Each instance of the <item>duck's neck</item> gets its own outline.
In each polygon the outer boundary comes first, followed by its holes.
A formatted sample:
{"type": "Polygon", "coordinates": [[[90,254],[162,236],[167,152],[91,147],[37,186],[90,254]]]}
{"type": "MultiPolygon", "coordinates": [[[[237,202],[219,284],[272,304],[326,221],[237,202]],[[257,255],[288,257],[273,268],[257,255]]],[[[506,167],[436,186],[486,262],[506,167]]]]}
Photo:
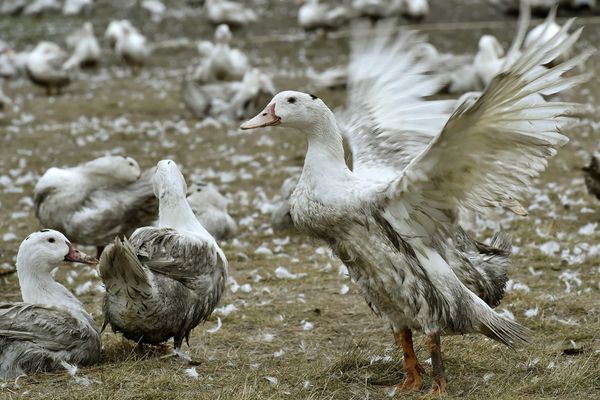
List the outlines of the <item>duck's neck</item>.
{"type": "Polygon", "coordinates": [[[320,175],[325,174],[329,176],[338,177],[345,175],[349,173],[344,157],[343,139],[333,113],[329,111],[327,114],[323,115],[316,121],[312,125],[306,132],[308,136],[308,148],[304,165],[303,174],[320,175]]]}
{"type": "Polygon", "coordinates": [[[164,228],[169,228],[177,230],[184,230],[189,232],[193,232],[206,239],[214,240],[210,234],[206,230],[197,219],[185,197],[170,193],[166,193],[160,197],[159,206],[159,227],[164,228]]]}
{"type": "Polygon", "coordinates": [[[81,302],[67,289],[62,285],[54,280],[50,272],[50,267],[39,265],[41,261],[22,256],[17,258],[17,272],[23,300],[26,303],[46,305],[68,310],[75,314],[81,318],[87,314],[81,302]]]}

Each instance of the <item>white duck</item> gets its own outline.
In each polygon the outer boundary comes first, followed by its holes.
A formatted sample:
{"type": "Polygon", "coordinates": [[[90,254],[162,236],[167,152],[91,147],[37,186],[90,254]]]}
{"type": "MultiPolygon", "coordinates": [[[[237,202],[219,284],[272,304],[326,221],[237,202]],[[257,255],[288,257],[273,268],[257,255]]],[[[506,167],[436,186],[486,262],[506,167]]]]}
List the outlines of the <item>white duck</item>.
{"type": "Polygon", "coordinates": [[[158,0],[145,0],[141,2],[141,7],[150,13],[151,17],[154,22],[160,22],[163,18],[167,9],[164,3],[158,0]]]}
{"type": "Polygon", "coordinates": [[[191,186],[187,198],[189,204],[196,217],[203,227],[217,240],[225,240],[233,238],[237,233],[237,225],[235,221],[229,214],[227,209],[229,202],[217,189],[213,184],[199,183],[191,186]]]}
{"type": "Polygon", "coordinates": [[[151,178],[153,173],[152,169],[142,173],[137,162],[130,157],[118,156],[105,156],[71,168],[50,168],[38,181],[34,190],[34,201],[37,217],[43,226],[61,231],[69,238],[79,244],[96,246],[100,255],[102,248],[113,240],[116,235],[125,236],[131,234],[137,227],[147,225],[157,218],[158,205],[153,193],[151,178]]]}
{"type": "Polygon", "coordinates": [[[226,0],[205,0],[205,7],[208,18],[213,24],[225,24],[235,26],[243,26],[248,24],[257,20],[257,16],[255,12],[239,3],[226,0]]]}
{"type": "Polygon", "coordinates": [[[324,29],[334,29],[338,28],[347,22],[350,17],[349,10],[343,6],[332,6],[319,2],[319,0],[304,0],[304,2],[298,11],[298,24],[303,28],[307,30],[323,28],[324,29]]]}
{"type": "Polygon", "coordinates": [[[8,15],[15,16],[20,14],[24,9],[27,5],[27,0],[3,0],[0,5],[0,15],[8,15]]]}
{"type": "Polygon", "coordinates": [[[61,10],[61,3],[57,0],[35,0],[28,5],[27,5],[23,11],[23,15],[39,15],[50,12],[55,12],[61,10]]]}
{"type": "Polygon", "coordinates": [[[78,15],[84,13],[89,13],[92,9],[94,4],[94,0],[65,0],[63,5],[62,10],[63,15],[78,15]]]}
{"type": "MultiPolygon", "coordinates": [[[[532,74],[532,70],[557,54],[577,40],[582,30],[569,36],[568,42],[552,41],[524,52],[521,58],[490,83],[475,103],[465,103],[448,119],[445,104],[422,99],[436,89],[438,84],[419,71],[410,41],[396,36],[394,24],[381,25],[375,33],[359,30],[355,33],[349,70],[348,119],[340,124],[324,102],[312,95],[290,91],[278,93],[261,113],[240,127],[246,129],[274,126],[295,128],[308,139],[308,148],[301,177],[291,199],[291,216],[297,229],[326,241],[345,264],[373,310],[390,325],[397,343],[403,348],[407,377],[399,389],[416,390],[421,387],[423,369],[418,363],[412,344],[412,330],[419,329],[426,334],[433,367],[433,393],[446,393],[446,380],[441,356],[440,339],[441,334],[481,333],[510,347],[527,343],[530,331],[490,308],[498,302],[484,299],[483,293],[467,281],[463,283],[457,271],[474,266],[456,245],[457,227],[454,220],[461,207],[479,211],[502,204],[507,198],[518,198],[542,170],[557,148],[569,140],[559,133],[571,105],[562,102],[532,103],[525,101],[530,93],[564,90],[584,81],[585,77],[561,78],[562,74],[590,55],[584,54],[555,68],[532,74]],[[353,155],[353,169],[349,171],[344,159],[342,132],[350,143],[353,155]]],[[[501,299],[505,285],[490,282],[501,299]]],[[[483,286],[491,278],[486,272],[477,279],[483,286]]],[[[572,20],[563,27],[564,33],[570,28],[572,20]]]]}
{"type": "MultiPolygon", "coordinates": [[[[557,7],[553,7],[546,18],[545,22],[533,28],[527,35],[524,42],[524,47],[527,48],[536,45],[538,46],[553,39],[561,31],[561,26],[555,22],[557,7]]],[[[559,54],[556,59],[551,61],[550,65],[563,62],[569,58],[573,49],[568,47],[563,54],[559,54]]],[[[568,36],[565,32],[560,37],[561,42],[562,41],[566,40],[568,36]]]]}
{"type": "Polygon", "coordinates": [[[89,22],[85,22],[83,27],[77,30],[68,36],[66,40],[67,46],[72,50],[72,54],[62,67],[64,69],[68,70],[77,67],[89,67],[98,65],[101,57],[101,50],[98,41],[95,36],[92,24],[89,22]]]}
{"type": "Polygon", "coordinates": [[[122,38],[124,34],[124,29],[126,28],[130,30],[136,30],[129,20],[123,19],[125,20],[119,20],[111,21],[107,27],[105,32],[104,37],[108,42],[110,47],[114,49],[118,40],[122,38]]]}
{"type": "Polygon", "coordinates": [[[403,0],[352,0],[352,8],[359,16],[368,17],[374,19],[386,18],[398,15],[403,8],[403,0]]]}
{"type": "Polygon", "coordinates": [[[198,82],[205,83],[210,83],[218,81],[231,81],[241,79],[250,68],[248,59],[244,53],[237,49],[232,49],[229,44],[232,38],[232,34],[229,27],[224,24],[220,24],[215,31],[215,44],[194,73],[194,77],[198,82]]]}
{"type": "Polygon", "coordinates": [[[152,52],[152,47],[144,35],[142,35],[135,27],[125,25],[121,25],[121,34],[117,39],[115,45],[115,54],[132,67],[135,73],[147,62],[152,52]]]}
{"type": "Polygon", "coordinates": [[[110,325],[114,331],[122,332],[126,338],[142,343],[159,344],[173,337],[175,349],[179,349],[184,339],[188,339],[191,330],[209,317],[219,301],[224,290],[227,277],[227,260],[215,240],[196,218],[186,199],[186,182],[173,160],[163,160],[158,163],[153,181],[155,192],[160,204],[158,227],[145,227],[137,229],[128,240],[116,239],[114,244],[108,247],[100,259],[99,271],[106,288],[104,304],[105,326],[110,325]]]}
{"type": "Polygon", "coordinates": [[[67,71],[62,68],[67,58],[68,54],[56,44],[51,42],[41,41],[27,56],[26,68],[27,74],[32,83],[44,87],[48,96],[54,92],[58,95],[62,88],[70,83],[71,79],[67,71]]]}
{"type": "Polygon", "coordinates": [[[478,42],[479,49],[474,59],[473,66],[479,78],[485,87],[500,71],[501,71],[505,63],[503,47],[495,37],[491,35],[483,35],[478,42]]]}
{"type": "Polygon", "coordinates": [[[347,77],[347,70],[346,66],[338,66],[334,67],[328,68],[320,72],[317,71],[311,67],[307,68],[306,75],[310,82],[318,88],[338,89],[346,87],[347,77]]]}
{"type": "Polygon", "coordinates": [[[428,0],[403,0],[401,7],[401,12],[403,16],[409,19],[416,20],[421,20],[425,18],[429,13],[429,9],[428,0]]]}
{"type": "Polygon", "coordinates": [[[59,369],[63,363],[78,365],[87,365],[99,362],[101,354],[101,342],[98,328],[92,317],[87,313],[82,303],[67,289],[53,278],[52,271],[65,262],[75,262],[89,264],[97,264],[96,260],[76,250],[62,233],[48,229],[30,234],[21,244],[17,256],[17,271],[23,302],[13,303],[0,303],[0,380],[16,377],[23,374],[59,369]]]}

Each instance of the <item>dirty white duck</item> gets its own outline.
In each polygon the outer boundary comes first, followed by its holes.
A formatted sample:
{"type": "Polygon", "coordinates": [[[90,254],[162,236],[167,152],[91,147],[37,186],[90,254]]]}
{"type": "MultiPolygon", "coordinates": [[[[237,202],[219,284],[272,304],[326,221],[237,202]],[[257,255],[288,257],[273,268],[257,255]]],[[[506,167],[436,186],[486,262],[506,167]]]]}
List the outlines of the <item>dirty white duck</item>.
{"type": "Polygon", "coordinates": [[[301,27],[307,30],[318,29],[336,29],[346,23],[351,18],[350,10],[343,6],[331,6],[327,4],[318,2],[320,0],[303,0],[303,3],[299,9],[297,17],[298,23],[301,27]]]}
{"type": "Polygon", "coordinates": [[[35,0],[24,8],[23,13],[25,15],[41,15],[45,13],[56,12],[61,10],[61,2],[57,0],[35,0]]]}
{"type": "Polygon", "coordinates": [[[402,0],[401,9],[401,13],[405,18],[418,21],[423,19],[428,16],[429,12],[429,7],[428,0],[402,0]]]}
{"type": "Polygon", "coordinates": [[[87,13],[91,12],[94,4],[94,0],[65,0],[63,5],[62,10],[63,15],[79,15],[83,13],[87,13]]]}
{"type": "Polygon", "coordinates": [[[196,218],[186,199],[186,183],[176,164],[170,160],[163,160],[158,163],[153,180],[154,190],[160,204],[158,227],[145,227],[137,229],[128,240],[118,239],[103,252],[100,260],[99,271],[106,288],[104,303],[104,326],[110,325],[114,331],[121,332],[127,338],[140,343],[159,344],[173,337],[175,350],[180,349],[184,339],[188,339],[191,330],[209,317],[218,303],[224,290],[227,277],[227,260],[215,240],[196,218]]]}
{"type": "Polygon", "coordinates": [[[69,70],[78,67],[91,67],[96,66],[99,64],[101,56],[101,51],[100,46],[94,32],[92,22],[85,22],[83,27],[75,31],[66,38],[66,45],[72,50],[72,54],[62,67],[64,69],[69,70]]]}
{"type": "Polygon", "coordinates": [[[250,65],[247,57],[241,50],[229,47],[232,39],[232,34],[228,25],[222,24],[215,29],[215,44],[203,60],[196,70],[194,76],[197,81],[203,83],[210,83],[220,81],[229,81],[240,80],[250,68],[250,65]]]}
{"type": "Polygon", "coordinates": [[[243,26],[256,21],[258,18],[255,12],[241,4],[236,2],[225,0],[205,0],[205,8],[208,19],[214,24],[225,24],[233,26],[243,26]]]}
{"type": "Polygon", "coordinates": [[[149,13],[150,13],[151,17],[154,22],[160,22],[163,18],[166,12],[167,8],[164,3],[158,0],[145,0],[141,2],[141,7],[149,13]]]}
{"type": "Polygon", "coordinates": [[[18,251],[16,265],[22,298],[22,302],[12,303],[0,303],[0,380],[13,379],[23,374],[62,369],[65,363],[76,365],[87,365],[99,362],[101,355],[101,341],[98,327],[81,302],[66,288],[55,280],[51,272],[65,262],[74,262],[88,264],[97,264],[96,260],[75,249],[63,234],[53,230],[45,229],[29,235],[21,244],[18,251]]]}
{"type": "Polygon", "coordinates": [[[137,72],[148,60],[153,50],[151,45],[145,36],[138,31],[135,27],[121,24],[121,33],[117,38],[115,45],[115,54],[131,67],[134,72],[137,72]]]}
{"type": "Polygon", "coordinates": [[[199,183],[190,186],[187,197],[188,202],[198,220],[205,229],[217,240],[225,240],[233,238],[237,233],[238,228],[234,219],[229,215],[228,210],[229,200],[221,194],[213,184],[199,183]]]}
{"type": "Polygon", "coordinates": [[[132,30],[136,29],[129,20],[124,19],[122,20],[115,20],[110,22],[107,27],[105,32],[104,37],[108,42],[110,47],[114,50],[117,42],[119,40],[123,37],[125,28],[132,30]]]}
{"type": "MultiPolygon", "coordinates": [[[[555,22],[556,17],[557,7],[553,7],[546,18],[545,22],[533,28],[527,35],[524,42],[524,47],[526,48],[535,45],[540,45],[554,38],[557,33],[561,31],[561,26],[555,22]]],[[[564,53],[559,55],[556,59],[551,61],[550,65],[563,62],[569,58],[573,49],[569,47],[564,53]]],[[[563,41],[567,39],[568,35],[563,33],[562,39],[563,41]]]]}
{"type": "MultiPolygon", "coordinates": [[[[445,103],[424,100],[439,84],[420,72],[411,48],[412,38],[396,37],[394,23],[379,26],[376,32],[355,31],[349,70],[348,112],[345,120],[339,121],[323,101],[312,95],[291,91],[278,93],[260,114],[240,126],[243,130],[274,126],[293,128],[307,138],[308,148],[300,180],[291,197],[291,216],[297,229],[326,241],[345,264],[373,311],[384,319],[392,329],[396,342],[403,350],[407,376],[399,390],[419,390],[423,382],[423,368],[419,365],[412,344],[412,330],[420,330],[426,335],[433,368],[433,394],[444,394],[447,390],[439,337],[444,334],[480,333],[514,348],[528,342],[530,331],[492,310],[504,293],[505,280],[493,278],[487,270],[472,280],[461,281],[461,272],[474,266],[455,244],[458,236],[455,217],[462,206],[476,212],[501,204],[508,198],[519,199],[559,147],[569,140],[559,132],[574,105],[561,102],[534,103],[526,101],[532,93],[562,91],[584,81],[585,76],[563,78],[562,74],[590,56],[583,54],[557,67],[532,74],[533,69],[555,57],[579,38],[581,30],[571,34],[566,42],[550,41],[539,47],[525,51],[519,60],[494,79],[474,103],[465,103],[448,118],[445,103]],[[346,167],[341,134],[349,140],[353,155],[353,170],[346,167]],[[493,301],[485,297],[486,287],[496,294],[493,301]]],[[[562,32],[568,32],[572,21],[563,26],[562,32]]]]}
{"type": "Polygon", "coordinates": [[[151,179],[153,173],[152,169],[142,173],[138,164],[133,158],[121,156],[105,156],[70,168],[50,168],[38,181],[34,190],[34,200],[36,215],[43,226],[61,231],[71,240],[78,244],[97,246],[98,256],[104,247],[117,236],[128,236],[137,228],[148,224],[157,218],[158,203],[154,195],[151,179]]]}
{"type": "Polygon", "coordinates": [[[42,41],[27,55],[26,69],[27,75],[32,83],[45,88],[47,95],[55,94],[59,94],[62,88],[71,82],[69,73],[62,67],[67,60],[68,54],[56,44],[51,42],[42,41]]]}

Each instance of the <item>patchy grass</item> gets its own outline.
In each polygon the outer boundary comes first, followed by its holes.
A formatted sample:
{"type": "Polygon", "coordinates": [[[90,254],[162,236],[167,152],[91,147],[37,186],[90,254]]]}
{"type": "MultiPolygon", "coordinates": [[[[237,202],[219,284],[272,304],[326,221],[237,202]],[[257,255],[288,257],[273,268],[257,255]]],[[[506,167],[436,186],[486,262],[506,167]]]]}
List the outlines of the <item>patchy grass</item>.
{"type": "MultiPolygon", "coordinates": [[[[292,170],[300,168],[305,150],[304,139],[295,132],[280,131],[241,133],[233,127],[216,127],[193,120],[181,105],[179,90],[184,69],[196,61],[192,49],[158,49],[149,67],[135,78],[111,56],[99,71],[85,72],[59,97],[48,98],[24,80],[8,82],[4,90],[16,103],[0,119],[3,144],[0,150],[0,183],[4,188],[0,198],[0,250],[3,263],[12,265],[20,240],[39,227],[31,208],[31,194],[37,177],[52,165],[71,165],[111,152],[128,153],[148,168],[164,157],[174,158],[183,168],[188,180],[203,179],[213,182],[232,199],[232,213],[241,225],[240,237],[222,246],[229,259],[231,276],[240,284],[251,284],[250,293],[228,289],[220,306],[234,305],[238,310],[227,315],[217,312],[206,325],[194,330],[187,350],[194,361],[198,379],[184,372],[193,366],[170,356],[170,344],[163,347],[138,346],[108,331],[103,334],[104,350],[101,364],[80,369],[77,376],[91,380],[87,386],[63,372],[30,375],[0,387],[0,399],[26,398],[79,399],[385,399],[393,385],[403,380],[401,355],[394,346],[391,334],[370,311],[349,279],[339,272],[340,264],[320,243],[292,233],[272,234],[264,207],[292,170]],[[278,280],[273,272],[279,265],[308,276],[295,280],[278,280]],[[212,335],[206,330],[215,326],[217,317],[222,319],[222,328],[212,335]],[[268,247],[273,254],[254,254],[260,246],[268,247]],[[343,284],[350,287],[348,294],[339,294],[343,284]],[[308,321],[314,328],[304,330],[308,321]]],[[[510,277],[522,286],[508,293],[498,310],[510,311],[535,333],[530,346],[513,352],[481,336],[446,337],[442,343],[451,397],[477,399],[565,398],[596,399],[600,390],[600,256],[591,250],[600,240],[600,229],[587,236],[578,233],[583,225],[600,222],[600,204],[586,194],[579,169],[597,144],[596,124],[586,120],[567,133],[573,139],[551,162],[548,170],[536,183],[529,203],[530,215],[527,219],[503,219],[502,226],[512,234],[516,250],[510,277]],[[541,251],[543,243],[557,241],[560,249],[552,256],[541,251]],[[538,308],[537,314],[527,319],[524,312],[538,308]]],[[[251,31],[263,39],[253,44],[253,35],[236,39],[257,64],[275,74],[280,89],[307,87],[301,75],[308,62],[320,68],[346,60],[347,44],[344,39],[284,42],[277,32],[298,32],[291,18],[295,14],[279,2],[270,1],[263,12],[282,16],[273,28],[261,23],[251,31]]],[[[53,17],[0,20],[0,25],[17,48],[47,36],[57,40],[83,20],[53,17]]],[[[479,34],[492,31],[505,41],[513,30],[484,28],[480,25],[431,29],[429,38],[442,48],[458,52],[475,51],[479,34]]],[[[72,290],[80,289],[83,302],[101,325],[101,294],[93,269],[65,265],[56,276],[72,290]],[[85,291],[80,285],[91,280],[93,286],[85,291]]],[[[209,38],[211,30],[195,16],[178,23],[147,24],[144,28],[156,41],[174,37],[209,38]]],[[[567,97],[595,105],[600,97],[600,84],[596,79],[567,97]]],[[[20,300],[16,275],[0,276],[0,301],[20,300]]],[[[480,5],[467,14],[448,13],[448,19],[485,20],[497,14],[480,5]]],[[[110,18],[118,16],[115,6],[102,5],[93,16],[98,35],[110,18]]],[[[317,92],[331,107],[342,104],[345,93],[317,92]]],[[[599,28],[590,22],[581,45],[598,42],[599,28]]],[[[429,358],[421,336],[416,342],[421,363],[429,358]]],[[[127,16],[140,23],[144,15],[133,11],[127,16]]],[[[426,395],[426,388],[421,393],[401,397],[420,398],[426,395]]],[[[598,56],[587,64],[598,69],[598,56]]],[[[446,2],[433,1],[433,11],[446,2]]],[[[490,237],[491,229],[481,233],[490,237]]]]}

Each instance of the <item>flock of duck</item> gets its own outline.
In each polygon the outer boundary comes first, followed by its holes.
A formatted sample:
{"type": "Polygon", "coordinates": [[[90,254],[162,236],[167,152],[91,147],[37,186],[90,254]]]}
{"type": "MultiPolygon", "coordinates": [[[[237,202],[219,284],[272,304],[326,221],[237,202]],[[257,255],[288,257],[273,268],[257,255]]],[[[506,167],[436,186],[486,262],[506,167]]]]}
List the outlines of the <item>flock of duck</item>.
{"type": "MultiPolygon", "coordinates": [[[[490,207],[502,207],[518,215],[527,214],[519,202],[534,178],[545,169],[549,158],[569,140],[564,134],[577,104],[556,100],[554,96],[585,81],[586,77],[575,71],[592,53],[573,51],[582,29],[572,31],[572,19],[560,27],[555,21],[555,7],[545,22],[528,33],[529,7],[524,4],[513,44],[506,54],[495,37],[481,37],[479,54],[469,57],[439,54],[420,34],[397,28],[397,19],[353,24],[350,61],[340,73],[348,94],[344,110],[334,113],[319,97],[299,91],[283,91],[264,101],[265,108],[240,126],[241,130],[286,127],[294,130],[309,142],[301,176],[288,178],[282,189],[282,200],[273,211],[273,230],[292,228],[325,241],[344,264],[372,310],[390,326],[396,343],[403,350],[406,380],[397,387],[405,391],[421,390],[424,371],[413,349],[413,330],[425,333],[432,362],[433,394],[445,394],[447,387],[440,342],[441,335],[479,333],[513,348],[529,342],[530,330],[493,310],[504,296],[511,245],[508,235],[499,231],[488,245],[476,240],[463,230],[459,221],[468,213],[482,213],[490,207]],[[432,100],[430,96],[443,91],[468,92],[458,100],[432,100]],[[347,160],[344,142],[350,146],[351,162],[347,160]]],[[[69,168],[51,168],[40,178],[34,190],[35,213],[44,229],[28,236],[19,247],[16,264],[23,302],[0,304],[0,378],[62,368],[66,364],[87,365],[101,361],[100,329],[79,300],[52,277],[52,270],[65,261],[96,265],[105,287],[102,325],[138,343],[158,344],[173,339],[177,351],[195,327],[209,317],[222,297],[228,272],[227,258],[216,241],[234,237],[238,226],[227,212],[228,202],[214,186],[198,182],[189,187],[174,160],[164,160],[144,172],[132,157],[106,156],[69,168]],[[76,250],[72,243],[97,247],[97,259],[76,250]]],[[[227,24],[248,24],[257,16],[238,4],[217,0],[205,1],[210,20],[216,23],[215,43],[201,42],[198,46],[203,59],[184,91],[189,98],[211,99],[196,110],[199,114],[226,112],[218,103],[234,106],[233,116],[239,120],[254,108],[233,84],[245,87],[251,73],[270,96],[275,92],[270,78],[252,68],[243,52],[229,47],[231,32],[227,24]],[[228,92],[217,101],[217,92],[228,92]]],[[[42,42],[18,64],[34,83],[56,92],[68,82],[68,69],[98,60],[99,47],[89,23],[66,40],[73,53],[67,57],[54,43],[42,42]]],[[[127,20],[113,21],[105,31],[111,47],[128,63],[139,69],[150,54],[145,37],[127,20]]],[[[367,17],[382,17],[375,5],[385,5],[385,12],[402,13],[421,19],[428,10],[426,1],[356,1],[352,4],[367,17]]],[[[299,9],[298,20],[306,29],[324,26],[316,17],[331,19],[342,12],[309,0],[299,9]]],[[[590,188],[600,174],[597,159],[587,170],[590,188]]],[[[13,63],[19,54],[3,51],[13,63]]]]}

